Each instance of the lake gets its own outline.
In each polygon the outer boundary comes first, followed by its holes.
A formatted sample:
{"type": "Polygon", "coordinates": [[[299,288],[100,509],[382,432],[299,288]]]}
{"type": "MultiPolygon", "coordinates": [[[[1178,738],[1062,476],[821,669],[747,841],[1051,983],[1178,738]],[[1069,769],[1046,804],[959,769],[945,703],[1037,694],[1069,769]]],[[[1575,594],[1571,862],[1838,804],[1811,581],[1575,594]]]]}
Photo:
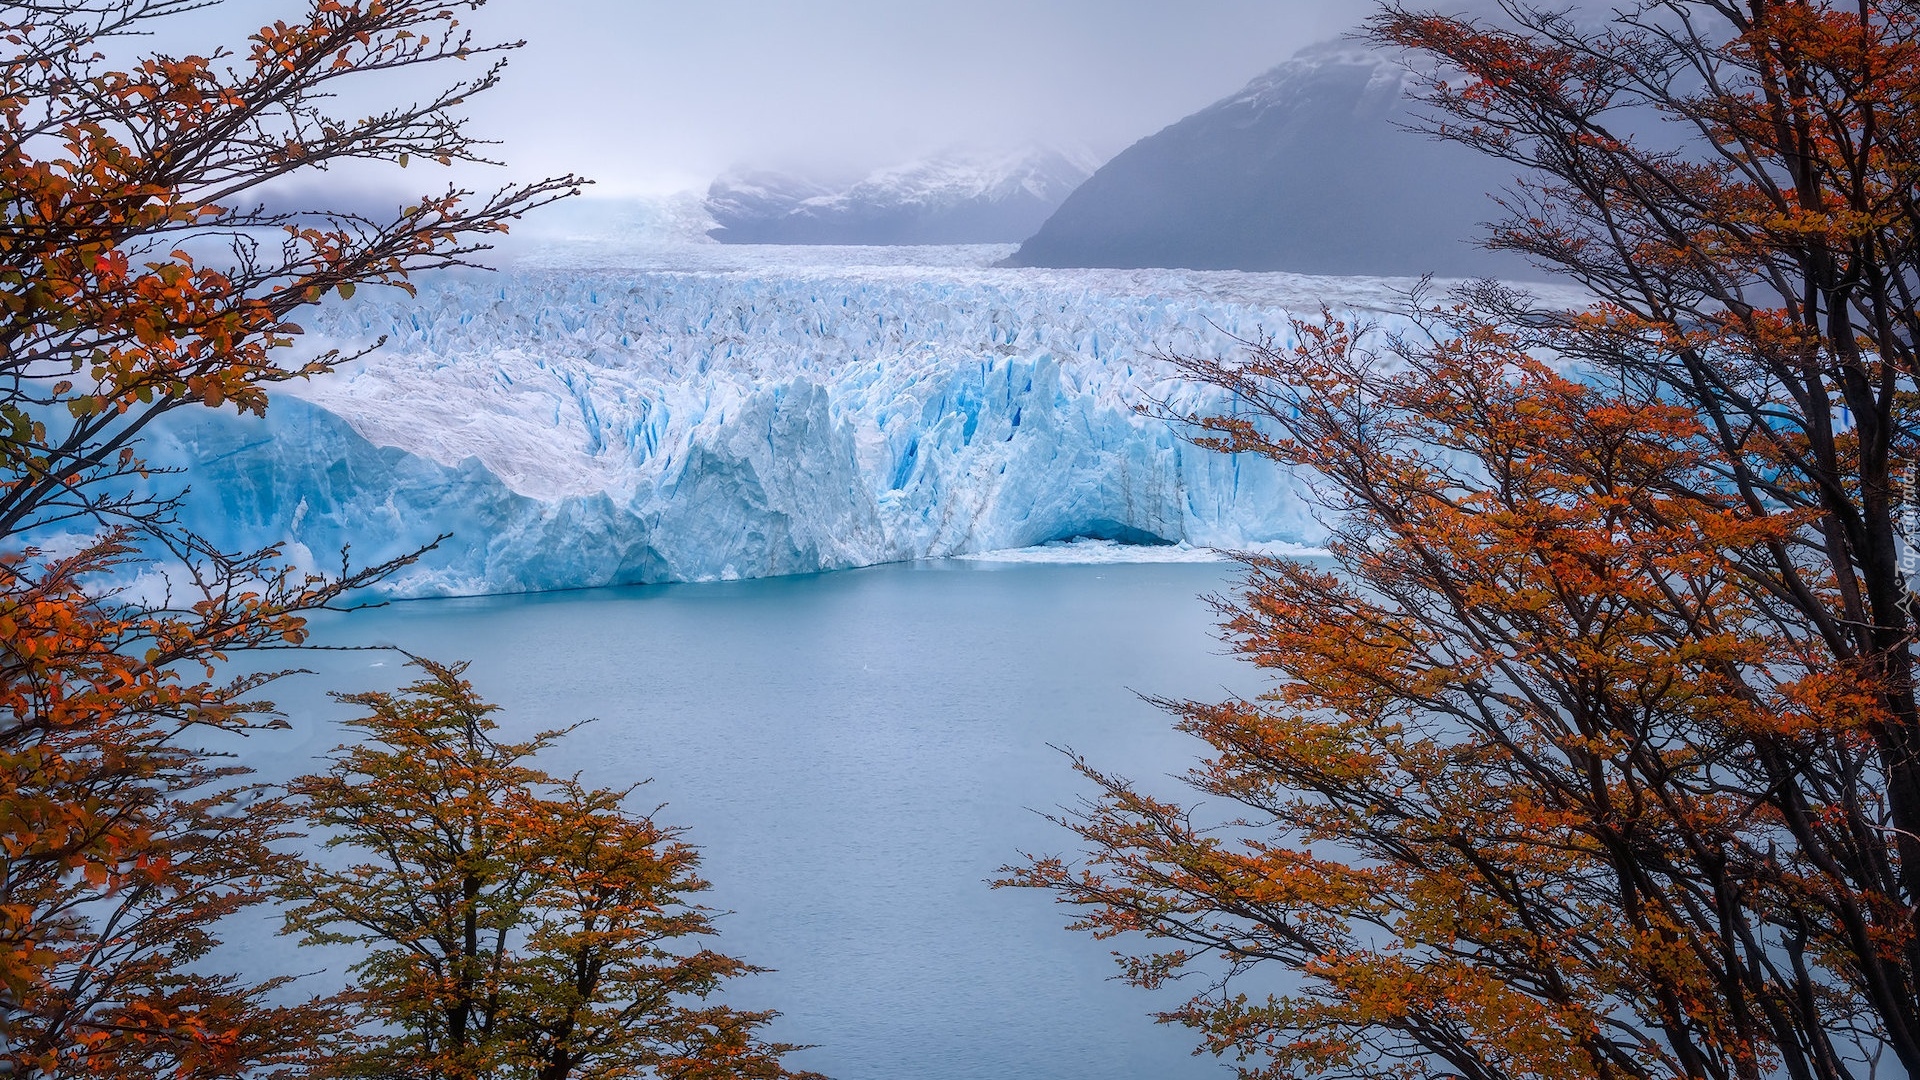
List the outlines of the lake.
{"type": "MultiPolygon", "coordinates": [[[[1105,944],[1061,929],[1067,915],[1041,893],[990,889],[985,882],[1021,852],[1072,852],[1075,838],[1039,816],[1090,791],[1053,746],[1079,750],[1100,766],[1165,790],[1204,750],[1135,693],[1211,698],[1259,688],[1253,668],[1227,658],[1202,595],[1232,586],[1229,563],[1155,562],[1088,565],[942,560],[786,578],[403,603],[315,620],[316,643],[392,645],[439,660],[473,660],[467,677],[495,704],[507,738],[596,717],[541,760],[547,769],[611,787],[650,777],[631,805],[682,827],[703,851],[708,905],[725,911],[717,947],[777,971],[741,980],[730,999],[742,1007],[781,1010],[770,1037],[815,1045],[789,1061],[843,1080],[1200,1078],[1227,1075],[1214,1058],[1192,1058],[1189,1033],[1153,1024],[1146,1014],[1181,999],[1117,984],[1105,944]]],[[[323,692],[393,688],[408,675],[392,652],[315,652],[297,658],[316,671],[275,688],[296,729],[249,739],[244,756],[270,778],[307,770],[339,737],[323,718],[345,715],[323,692]]],[[[252,969],[340,967],[342,958],[293,949],[262,931],[241,930],[234,948],[252,969]]]]}

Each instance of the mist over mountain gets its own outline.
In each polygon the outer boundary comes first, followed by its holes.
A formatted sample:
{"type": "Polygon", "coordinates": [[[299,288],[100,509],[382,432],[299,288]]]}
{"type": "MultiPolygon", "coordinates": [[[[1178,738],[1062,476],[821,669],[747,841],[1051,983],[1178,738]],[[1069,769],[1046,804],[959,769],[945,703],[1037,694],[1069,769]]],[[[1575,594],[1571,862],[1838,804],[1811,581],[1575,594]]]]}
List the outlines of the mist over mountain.
{"type": "Polygon", "coordinates": [[[1481,250],[1472,243],[1502,211],[1486,195],[1509,184],[1512,167],[1398,126],[1414,119],[1406,95],[1408,75],[1393,59],[1344,41],[1310,46],[1230,96],[1134,144],[1091,175],[1007,262],[1014,266],[1272,270],[1351,275],[1536,276],[1519,256],[1481,250]]]}
{"type": "Polygon", "coordinates": [[[1031,235],[1099,165],[1089,154],[1049,148],[1030,148],[1002,153],[956,152],[877,170],[851,184],[834,184],[773,172],[734,172],[715,180],[708,190],[705,207],[717,226],[708,234],[725,243],[878,245],[1016,243],[1031,235]]]}

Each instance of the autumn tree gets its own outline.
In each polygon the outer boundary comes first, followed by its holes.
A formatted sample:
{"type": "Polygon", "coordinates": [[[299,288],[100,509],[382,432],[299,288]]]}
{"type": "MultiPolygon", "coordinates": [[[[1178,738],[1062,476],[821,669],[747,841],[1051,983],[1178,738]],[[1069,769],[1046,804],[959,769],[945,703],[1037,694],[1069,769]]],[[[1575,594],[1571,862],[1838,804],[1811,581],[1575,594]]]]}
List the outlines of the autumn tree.
{"type": "Polygon", "coordinates": [[[168,491],[137,455],[138,437],[167,412],[194,406],[260,414],[275,383],[324,374],[344,358],[311,351],[287,363],[299,308],[367,284],[405,287],[409,273],[462,263],[517,215],[574,189],[572,177],[504,188],[486,197],[450,187],[381,216],[264,205],[267,185],[352,161],[479,162],[484,148],[463,132],[456,108],[500,78],[499,47],[474,44],[457,18],[479,1],[322,0],[256,31],[238,51],[139,54],[143,33],[204,4],[183,0],[37,0],[0,6],[0,193],[6,216],[0,224],[0,1055],[42,1075],[232,1077],[303,1064],[316,1036],[344,1022],[325,1006],[273,1004],[275,983],[218,973],[209,962],[218,917],[260,901],[280,860],[272,846],[288,822],[283,807],[202,746],[201,731],[250,731],[280,723],[259,695],[267,676],[221,677],[215,666],[233,651],[300,642],[304,614],[378,578],[392,567],[346,568],[331,576],[289,568],[277,551],[219,552],[178,523],[168,491]],[[357,117],[335,113],[336,91],[380,73],[465,62],[475,66],[424,100],[357,117]]]}
{"type": "Polygon", "coordinates": [[[1388,337],[1330,323],[1296,326],[1297,350],[1259,342],[1245,357],[1180,359],[1190,376],[1232,392],[1232,413],[1187,417],[1219,449],[1264,454],[1304,472],[1330,511],[1337,574],[1254,558],[1243,597],[1222,606],[1235,647],[1276,676],[1260,700],[1167,704],[1214,752],[1190,779],[1228,811],[1201,812],[1084,765],[1104,793],[1069,822],[1092,846],[1089,865],[1032,860],[1013,879],[1053,889],[1096,934],[1143,931],[1170,944],[1128,951],[1128,977],[1150,985],[1211,962],[1221,979],[1173,1014],[1252,1075],[1669,1076],[1837,1078],[1920,1072],[1920,731],[1913,680],[1913,606],[1896,527],[1914,436],[1920,10],[1914,4],[1671,0],[1583,16],[1511,1],[1485,21],[1386,4],[1367,26],[1376,44],[1421,52],[1433,131],[1513,162],[1518,178],[1490,240],[1571,277],[1598,298],[1587,310],[1557,313],[1490,285],[1388,337]],[[1283,971],[1298,989],[1270,993],[1269,971],[1283,971]]]}
{"type": "MultiPolygon", "coordinates": [[[[1227,977],[1172,1014],[1255,1075],[1676,1076],[1846,1075],[1882,1046],[1870,1008],[1858,997],[1837,908],[1865,908],[1877,934],[1900,934],[1901,914],[1827,880],[1769,801],[1770,754],[1789,746],[1826,767],[1850,766],[1872,686],[1769,620],[1741,565],[1789,537],[1799,520],[1696,493],[1718,467],[1709,430],[1686,406],[1584,385],[1558,375],[1498,328],[1460,315],[1449,338],[1397,345],[1337,323],[1298,325],[1299,349],[1258,348],[1231,368],[1193,362],[1239,394],[1240,414],[1206,419],[1212,445],[1314,469],[1335,521],[1337,573],[1285,559],[1251,558],[1244,600],[1222,604],[1235,647],[1277,678],[1260,700],[1165,703],[1215,751],[1190,782],[1238,812],[1193,810],[1081,763],[1105,796],[1069,823],[1092,848],[1089,867],[1040,858],[1015,875],[1081,909],[1080,926],[1106,936],[1137,929],[1176,944],[1132,955],[1126,972],[1145,986],[1220,962],[1227,977]],[[1235,981],[1268,964],[1296,973],[1300,990],[1257,1000],[1234,992],[1235,981]]],[[[1846,822],[1822,823],[1826,843],[1847,841],[1846,822]]],[[[1870,793],[1843,786],[1821,808],[1870,793]]]]}
{"type": "Polygon", "coordinates": [[[565,732],[545,731],[524,742],[499,742],[492,707],[480,701],[458,667],[415,659],[423,677],[399,692],[341,696],[366,712],[346,724],[362,741],[336,749],[327,772],[290,783],[303,815],[341,858],[295,865],[287,875],[288,928],[308,942],[364,945],[347,998],[362,1017],[380,1025],[360,1051],[336,1067],[343,1074],[400,1077],[589,1080],[649,1076],[691,1080],[788,1077],[778,1058],[794,1046],[760,1041],[757,1032],[774,1014],[739,1010],[707,1000],[730,978],[760,970],[699,944],[715,932],[709,913],[692,901],[708,885],[696,875],[698,857],[676,832],[623,808],[631,790],[593,789],[540,771],[531,759],[565,732]]]}

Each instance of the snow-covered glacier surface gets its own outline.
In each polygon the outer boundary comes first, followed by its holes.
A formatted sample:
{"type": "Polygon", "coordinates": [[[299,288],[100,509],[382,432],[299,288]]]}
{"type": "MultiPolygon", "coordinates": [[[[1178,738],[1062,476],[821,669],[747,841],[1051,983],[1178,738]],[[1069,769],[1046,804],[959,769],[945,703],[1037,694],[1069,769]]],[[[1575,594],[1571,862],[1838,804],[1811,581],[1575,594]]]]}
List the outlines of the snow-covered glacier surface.
{"type": "Polygon", "coordinates": [[[449,595],[775,575],[1026,547],[1077,538],[1231,547],[1319,540],[1299,482],[1261,459],[1199,451],[1138,407],[1159,400],[1178,408],[1228,405],[1176,379],[1155,351],[1231,352],[1237,337],[1286,332],[1288,310],[1387,309],[1407,282],[1206,272],[992,269],[1009,248],[767,250],[713,245],[666,250],[567,249],[522,259],[505,272],[424,280],[416,297],[368,292],[304,316],[307,347],[386,345],[343,371],[278,395],[265,418],[177,417],[148,443],[149,459],[187,469],[189,523],[233,550],[282,542],[297,560],[325,570],[349,544],[356,563],[394,556],[448,537],[384,587],[395,596],[449,595]]]}

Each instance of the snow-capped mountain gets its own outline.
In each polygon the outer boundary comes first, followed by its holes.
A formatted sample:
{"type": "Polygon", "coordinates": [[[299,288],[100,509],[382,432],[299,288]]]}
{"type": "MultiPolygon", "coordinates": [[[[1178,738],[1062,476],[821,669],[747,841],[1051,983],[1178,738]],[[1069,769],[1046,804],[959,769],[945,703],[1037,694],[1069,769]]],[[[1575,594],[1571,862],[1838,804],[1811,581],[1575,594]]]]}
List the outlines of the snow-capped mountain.
{"type": "Polygon", "coordinates": [[[362,562],[400,555],[448,533],[453,537],[386,586],[393,595],[449,595],[784,574],[1022,547],[1080,537],[1238,547],[1321,538],[1295,480],[1261,458],[1199,451],[1136,406],[1159,399],[1178,409],[1211,407],[1211,392],[1181,383],[1153,350],[1229,353],[1238,337],[1287,332],[1287,311],[1387,309],[1402,283],[1257,274],[991,268],[1009,249],[811,249],[811,262],[780,264],[752,256],[806,251],[709,245],[626,265],[577,261],[421,281],[418,297],[371,289],[302,317],[310,347],[389,343],[353,369],[278,393],[265,419],[180,411],[142,447],[153,464],[187,469],[186,523],[229,550],[279,543],[310,568],[337,567],[343,544],[362,562]],[[913,251],[941,257],[916,264],[871,260],[913,251]],[[957,250],[974,251],[972,266],[952,262],[957,250]]]}
{"type": "Polygon", "coordinates": [[[829,185],[805,178],[766,172],[738,172],[714,180],[705,205],[717,225],[710,235],[727,243],[901,245],[1017,242],[1026,237],[1098,166],[1098,160],[1084,152],[1030,148],[1000,153],[955,152],[920,161],[879,169],[851,184],[829,185]]]}
{"type": "Polygon", "coordinates": [[[1415,118],[1406,94],[1409,75],[1397,59],[1345,41],[1310,46],[1232,95],[1131,146],[1093,173],[1016,253],[1011,264],[1027,266],[1183,267],[1381,275],[1528,276],[1528,266],[1515,255],[1485,252],[1471,243],[1501,211],[1487,195],[1509,184],[1513,167],[1403,128],[1415,118]]]}

